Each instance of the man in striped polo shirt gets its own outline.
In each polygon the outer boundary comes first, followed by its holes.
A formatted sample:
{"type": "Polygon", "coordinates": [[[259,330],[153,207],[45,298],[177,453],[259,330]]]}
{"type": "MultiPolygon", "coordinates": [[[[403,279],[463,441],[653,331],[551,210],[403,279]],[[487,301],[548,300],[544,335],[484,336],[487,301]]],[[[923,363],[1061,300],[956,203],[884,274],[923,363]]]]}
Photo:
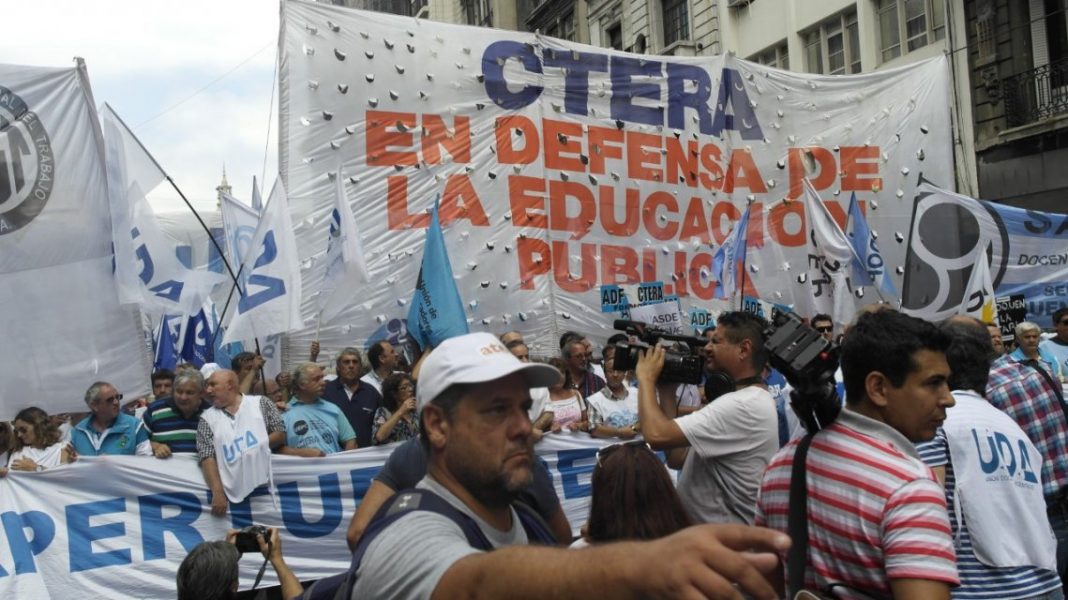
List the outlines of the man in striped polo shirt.
{"type": "MultiPolygon", "coordinates": [[[[930,469],[921,462],[912,442],[931,440],[954,401],[947,384],[950,371],[944,354],[950,340],[930,323],[889,310],[861,315],[844,339],[841,359],[848,403],[835,421],[814,436],[806,461],[808,544],[804,587],[846,598],[949,599],[950,587],[958,584],[956,561],[943,491],[930,469]]],[[[756,523],[784,532],[788,530],[790,480],[797,440],[786,445],[771,461],[761,486],[756,523]]]]}
{"type": "Polygon", "coordinates": [[[158,458],[167,458],[176,453],[196,454],[196,433],[201,414],[211,404],[203,398],[204,380],[202,374],[195,370],[187,370],[180,373],[174,378],[173,395],[158,399],[148,406],[143,416],[144,424],[149,433],[153,454],[158,458]]]}

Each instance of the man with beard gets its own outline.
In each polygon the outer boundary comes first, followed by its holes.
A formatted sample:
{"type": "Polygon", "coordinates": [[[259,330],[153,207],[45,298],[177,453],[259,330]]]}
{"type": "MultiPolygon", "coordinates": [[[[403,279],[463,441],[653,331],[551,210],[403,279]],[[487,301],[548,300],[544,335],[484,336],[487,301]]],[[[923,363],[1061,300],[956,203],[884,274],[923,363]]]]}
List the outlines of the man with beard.
{"type": "Polygon", "coordinates": [[[670,596],[737,597],[732,581],[753,598],[775,598],[775,594],[757,567],[768,567],[767,561],[752,562],[733,549],[783,549],[789,540],[761,529],[736,526],[697,526],[658,541],[617,543],[581,550],[526,546],[531,542],[550,543],[543,526],[531,525],[529,510],[513,503],[517,493],[531,482],[533,457],[530,416],[530,388],[554,385],[562,376],[549,365],[519,362],[491,333],[474,333],[445,340],[423,363],[417,393],[423,441],[429,452],[428,473],[415,490],[403,491],[385,505],[359,541],[354,557],[356,579],[351,598],[395,598],[466,597],[509,598],[666,597],[670,596]],[[448,504],[447,511],[423,509],[434,500],[448,504]]]}

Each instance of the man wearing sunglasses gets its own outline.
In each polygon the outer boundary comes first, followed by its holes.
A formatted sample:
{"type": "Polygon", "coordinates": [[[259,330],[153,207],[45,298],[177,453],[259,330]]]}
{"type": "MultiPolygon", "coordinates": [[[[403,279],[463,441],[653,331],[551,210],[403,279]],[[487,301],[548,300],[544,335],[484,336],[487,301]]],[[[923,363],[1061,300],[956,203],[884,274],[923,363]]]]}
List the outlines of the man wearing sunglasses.
{"type": "Polygon", "coordinates": [[[79,456],[117,455],[130,455],[149,456],[153,455],[148,432],[142,420],[121,411],[120,407],[123,396],[114,386],[106,382],[95,382],[88,388],[84,399],[92,414],[74,426],[71,432],[71,442],[79,456]]]}
{"type": "Polygon", "coordinates": [[[678,417],[676,402],[662,400],[675,398],[674,386],[656,385],[664,363],[665,352],[660,346],[643,353],[637,364],[640,428],[645,439],[653,449],[668,450],[668,466],[681,469],[678,480],[678,492],[690,514],[699,522],[752,524],[755,516],[757,492],[764,470],[779,446],[776,404],[761,377],[767,358],[762,335],[766,322],[754,314],[736,311],[722,313],[705,349],[710,369],[733,381],[733,391],[720,396],[696,412],[678,417]]]}
{"type": "Polygon", "coordinates": [[[445,340],[422,364],[416,400],[421,414],[422,440],[429,452],[428,474],[414,490],[402,491],[384,506],[356,545],[356,582],[351,596],[383,599],[440,597],[541,598],[738,597],[732,583],[754,598],[772,598],[776,595],[759,570],[769,565],[735,550],[766,550],[788,546],[788,539],[764,529],[735,526],[697,526],[653,542],[608,544],[581,550],[528,546],[532,542],[546,542],[530,524],[528,509],[513,504],[516,494],[531,482],[533,457],[530,416],[530,389],[558,383],[562,375],[549,365],[519,362],[491,333],[474,333],[445,340]],[[417,508],[442,501],[461,514],[456,521],[444,511],[417,508]],[[476,528],[489,551],[474,548],[478,534],[462,529],[460,521],[476,528]]]}
{"type": "Polygon", "coordinates": [[[814,316],[811,321],[812,327],[822,335],[828,341],[833,341],[834,333],[834,326],[832,318],[829,315],[820,313],[814,316]]]}

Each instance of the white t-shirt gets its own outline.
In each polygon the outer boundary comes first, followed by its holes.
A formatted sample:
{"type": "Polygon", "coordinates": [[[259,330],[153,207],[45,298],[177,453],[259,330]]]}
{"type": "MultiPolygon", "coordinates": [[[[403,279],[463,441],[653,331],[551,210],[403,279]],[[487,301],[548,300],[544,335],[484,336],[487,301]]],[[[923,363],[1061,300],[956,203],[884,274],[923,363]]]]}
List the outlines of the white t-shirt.
{"type": "Polygon", "coordinates": [[[605,425],[616,428],[624,428],[632,426],[638,422],[638,391],[624,384],[624,391],[626,395],[622,398],[616,399],[609,396],[611,391],[607,386],[591,396],[586,400],[590,410],[589,418],[592,426],[605,425]]]}
{"type": "Polygon", "coordinates": [[[38,465],[46,469],[57,467],[62,464],[62,451],[67,446],[66,442],[60,441],[43,449],[39,449],[28,446],[11,453],[7,464],[9,466],[15,461],[22,458],[27,458],[32,460],[38,465]]]}
{"type": "MultiPolygon", "coordinates": [[[[357,579],[351,598],[374,598],[380,600],[418,598],[430,598],[444,573],[460,559],[480,551],[470,546],[460,526],[446,516],[426,511],[415,511],[399,518],[369,544],[357,572],[357,579]]],[[[458,498],[427,475],[416,487],[430,490],[440,496],[454,507],[472,518],[494,548],[527,544],[528,540],[517,513],[512,508],[512,526],[510,531],[498,530],[476,515],[458,498]]]]}
{"type": "Polygon", "coordinates": [[[550,397],[548,388],[534,388],[530,389],[532,404],[529,412],[529,416],[532,423],[536,421],[544,411],[552,412],[552,407],[550,403],[550,397]]]}
{"type": "Polygon", "coordinates": [[[767,464],[778,449],[778,418],[774,399],[763,387],[750,386],[722,396],[698,411],[675,419],[691,446],[679,475],[677,489],[684,504],[697,522],[753,524],[757,493],[767,464]]]}

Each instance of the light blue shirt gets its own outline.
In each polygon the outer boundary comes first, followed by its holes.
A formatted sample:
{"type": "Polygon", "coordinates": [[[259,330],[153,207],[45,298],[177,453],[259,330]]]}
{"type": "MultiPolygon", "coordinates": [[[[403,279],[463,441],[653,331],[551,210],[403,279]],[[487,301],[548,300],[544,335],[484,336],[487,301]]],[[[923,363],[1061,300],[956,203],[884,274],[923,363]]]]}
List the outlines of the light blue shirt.
{"type": "Polygon", "coordinates": [[[140,444],[147,443],[149,439],[148,431],[143,427],[143,421],[125,413],[120,412],[115,421],[103,433],[96,433],[91,424],[92,414],[75,425],[71,432],[71,442],[78,455],[85,456],[114,455],[135,455],[140,444]]]}
{"type": "MultiPolygon", "coordinates": [[[[1040,345],[1038,349],[1039,358],[1045,365],[1047,373],[1058,378],[1062,377],[1064,373],[1057,358],[1044,349],[1040,345]]],[[[1010,355],[1013,360],[1022,363],[1028,360],[1021,349],[1017,348],[1010,355]]]]}
{"type": "Polygon", "coordinates": [[[286,411],[282,414],[286,431],[286,445],[295,448],[316,448],[328,455],[341,451],[341,445],[350,440],[355,439],[356,435],[344,413],[335,405],[321,398],[312,403],[302,403],[294,397],[289,401],[286,411]]]}

